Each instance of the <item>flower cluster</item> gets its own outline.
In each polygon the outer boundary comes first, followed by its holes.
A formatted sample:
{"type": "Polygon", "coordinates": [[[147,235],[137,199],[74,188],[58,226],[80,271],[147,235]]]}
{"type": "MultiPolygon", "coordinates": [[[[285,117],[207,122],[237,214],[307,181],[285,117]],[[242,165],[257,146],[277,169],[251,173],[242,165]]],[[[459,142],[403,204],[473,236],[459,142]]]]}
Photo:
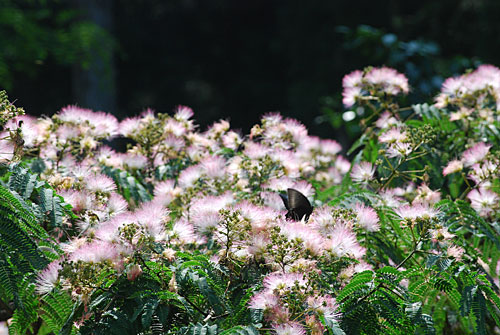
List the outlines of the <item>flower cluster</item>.
{"type": "MultiPolygon", "coordinates": [[[[357,240],[356,231],[362,229],[373,232],[378,230],[378,217],[372,208],[360,204],[359,218],[349,212],[338,214],[336,208],[326,206],[318,207],[308,221],[293,222],[285,218],[286,208],[279,194],[290,188],[296,189],[314,203],[314,189],[307,180],[320,180],[326,185],[339,184],[350,168],[350,163],[340,155],[341,147],[337,142],[308,135],[306,127],[294,120],[285,119],[278,114],[269,114],[245,136],[231,130],[228,121],[216,122],[204,132],[199,131],[191,118],[194,113],[188,108],[180,105],[172,116],[147,110],[139,116],[118,122],[113,116],[69,105],[51,118],[24,117],[20,129],[25,139],[25,155],[42,159],[46,167],[41,175],[71,206],[77,219],[65,218],[64,226],[54,228],[55,236],[62,244],[63,256],[38,275],[37,291],[43,295],[59,285],[70,292],[73,297],[88,301],[94,288],[101,284],[98,273],[105,270],[134,282],[143,272],[138,255],[152,261],[175,261],[175,252],[195,248],[212,255],[212,261],[223,265],[235,261],[246,263],[261,262],[271,271],[270,276],[288,276],[301,271],[321,272],[318,263],[341,258],[358,269],[370,267],[363,259],[366,251],[357,240]],[[110,171],[118,171],[125,179],[134,181],[151,193],[151,201],[142,202],[123,192],[122,186],[110,171]],[[117,136],[126,137],[133,141],[124,154],[104,144],[117,136]]],[[[283,316],[281,323],[270,319],[279,331],[286,328],[321,327],[318,317],[326,313],[335,314],[336,306],[331,296],[324,296],[326,307],[309,292],[308,301],[303,307],[312,310],[326,310],[293,323],[283,316]]],[[[357,272],[352,270],[345,280],[357,272]]],[[[11,120],[12,124],[19,121],[19,117],[11,120]]]]}
{"type": "Polygon", "coordinates": [[[475,71],[456,77],[449,78],[443,83],[441,92],[436,98],[435,107],[442,108],[448,107],[457,108],[459,109],[451,115],[451,120],[463,119],[475,117],[487,119],[494,119],[495,111],[500,108],[500,69],[491,65],[481,65],[475,71]],[[473,117],[472,113],[476,113],[473,117]]]}
{"type": "Polygon", "coordinates": [[[407,94],[409,91],[408,79],[402,74],[391,68],[385,67],[379,68],[368,68],[364,71],[357,70],[345,75],[342,82],[343,86],[343,103],[345,107],[352,107],[355,103],[364,99],[375,100],[380,96],[386,95],[391,96],[395,96],[399,94],[407,94]]]}

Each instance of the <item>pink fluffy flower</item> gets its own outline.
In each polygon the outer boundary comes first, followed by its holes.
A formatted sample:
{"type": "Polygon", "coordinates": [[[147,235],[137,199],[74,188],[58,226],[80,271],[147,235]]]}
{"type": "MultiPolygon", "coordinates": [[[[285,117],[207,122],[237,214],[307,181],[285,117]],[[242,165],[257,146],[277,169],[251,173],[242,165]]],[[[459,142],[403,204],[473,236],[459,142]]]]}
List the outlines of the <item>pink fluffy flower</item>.
{"type": "Polygon", "coordinates": [[[399,142],[403,141],[407,139],[407,133],[398,128],[391,128],[391,129],[385,132],[379,136],[379,141],[382,143],[392,143],[399,142]]]}
{"type": "Polygon", "coordinates": [[[59,271],[63,268],[60,264],[60,261],[53,261],[37,276],[35,285],[35,289],[38,294],[45,294],[50,292],[55,286],[58,280],[59,271]]]}
{"type": "Polygon", "coordinates": [[[84,182],[87,189],[92,192],[101,192],[108,193],[116,190],[116,185],[113,180],[109,177],[105,175],[101,174],[92,174],[94,175],[89,175],[85,178],[84,182]]]}
{"type": "Polygon", "coordinates": [[[5,137],[5,133],[0,133],[0,163],[5,163],[11,161],[14,155],[14,146],[12,142],[1,138],[5,137]]]}
{"type": "Polygon", "coordinates": [[[475,189],[468,193],[467,197],[471,202],[471,206],[478,212],[480,216],[487,217],[491,213],[498,207],[499,203],[499,199],[498,195],[494,192],[490,190],[486,189],[475,189]]]}
{"type": "Polygon", "coordinates": [[[272,308],[276,306],[279,302],[279,301],[278,297],[271,292],[266,290],[256,294],[250,299],[249,306],[250,308],[255,309],[267,310],[272,308]]]}
{"type": "Polygon", "coordinates": [[[183,170],[180,174],[178,180],[179,185],[183,188],[187,188],[192,187],[201,176],[202,172],[202,169],[197,165],[193,166],[191,166],[183,170]]]}
{"type": "Polygon", "coordinates": [[[104,241],[99,241],[97,240],[82,246],[73,252],[70,256],[70,261],[77,261],[92,262],[97,263],[106,260],[116,260],[119,255],[119,251],[115,245],[104,241]]]}
{"type": "Polygon", "coordinates": [[[351,256],[357,258],[363,257],[366,252],[366,249],[360,246],[353,231],[345,225],[341,224],[336,224],[331,233],[328,239],[326,239],[324,245],[324,249],[328,251],[332,254],[337,257],[351,256]]]}
{"type": "Polygon", "coordinates": [[[463,248],[455,245],[450,245],[447,250],[447,254],[449,257],[453,257],[458,260],[461,260],[462,256],[465,251],[463,248]]]}
{"type": "Polygon", "coordinates": [[[357,217],[358,223],[362,228],[370,232],[375,232],[380,229],[379,220],[378,216],[374,209],[365,205],[361,203],[357,203],[354,208],[357,217]]]}
{"type": "Polygon", "coordinates": [[[417,189],[417,195],[413,201],[413,203],[426,203],[431,205],[436,203],[441,200],[441,193],[438,191],[432,190],[425,184],[421,184],[417,189]]]}
{"type": "Polygon", "coordinates": [[[444,176],[457,172],[461,171],[463,168],[463,162],[460,160],[451,160],[443,170],[443,176],[444,176]]]}
{"type": "Polygon", "coordinates": [[[306,331],[305,329],[300,323],[296,322],[288,322],[288,323],[273,325],[273,328],[276,333],[276,335],[306,335],[306,331]]]}
{"type": "Polygon", "coordinates": [[[362,162],[354,165],[351,171],[351,179],[355,182],[363,183],[367,183],[371,181],[373,177],[375,172],[375,168],[372,163],[366,162],[362,162]]]}
{"type": "Polygon", "coordinates": [[[360,97],[362,97],[362,89],[359,87],[348,87],[343,90],[342,94],[343,98],[342,101],[345,107],[348,108],[353,106],[360,97]]]}
{"type": "Polygon", "coordinates": [[[400,207],[395,209],[395,213],[402,219],[411,219],[409,220],[420,218],[434,218],[438,214],[437,210],[431,207],[426,203],[419,203],[411,205],[404,205],[400,207]]]}
{"type": "Polygon", "coordinates": [[[280,294],[284,293],[289,290],[296,285],[300,287],[306,287],[307,281],[303,274],[295,273],[284,273],[276,272],[266,276],[263,281],[264,288],[270,292],[272,292],[275,294],[280,294]]]}
{"type": "Polygon", "coordinates": [[[128,268],[127,273],[127,278],[129,281],[133,281],[142,274],[143,271],[142,270],[139,264],[134,264],[128,268]]]}
{"type": "Polygon", "coordinates": [[[225,174],[225,165],[226,163],[224,159],[220,157],[216,156],[209,156],[201,161],[200,165],[202,170],[202,173],[207,175],[210,178],[222,178],[225,174]]]}
{"type": "Polygon", "coordinates": [[[323,239],[321,235],[309,225],[302,222],[287,222],[282,225],[281,230],[282,234],[286,236],[290,240],[297,240],[302,241],[304,248],[309,251],[314,255],[319,255],[322,251],[322,244],[323,239]]]}
{"type": "Polygon", "coordinates": [[[480,142],[475,145],[463,153],[462,160],[465,166],[467,167],[479,162],[483,160],[488,153],[491,146],[486,144],[482,142],[480,142]]]}
{"type": "Polygon", "coordinates": [[[338,312],[339,306],[336,302],[335,298],[328,295],[323,296],[311,296],[307,298],[307,302],[308,306],[319,314],[329,319],[338,319],[340,313],[338,312]]]}
{"type": "Polygon", "coordinates": [[[189,107],[181,105],[179,105],[176,110],[175,115],[174,117],[178,120],[183,121],[188,121],[194,114],[193,110],[189,107]]]}

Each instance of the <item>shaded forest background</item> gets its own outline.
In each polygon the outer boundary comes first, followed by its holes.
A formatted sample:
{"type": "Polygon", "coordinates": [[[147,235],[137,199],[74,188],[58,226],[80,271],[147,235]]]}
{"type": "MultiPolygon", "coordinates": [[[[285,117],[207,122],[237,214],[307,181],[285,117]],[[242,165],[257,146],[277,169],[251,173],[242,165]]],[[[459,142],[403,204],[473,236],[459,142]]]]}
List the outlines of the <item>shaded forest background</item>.
{"type": "Polygon", "coordinates": [[[34,1],[0,0],[0,85],[17,104],[33,115],[50,115],[65,105],[72,104],[113,113],[121,119],[150,107],[159,112],[171,112],[176,105],[188,105],[194,109],[196,121],[205,126],[220,118],[228,118],[232,125],[245,133],[265,112],[276,111],[304,122],[313,134],[337,139],[345,144],[356,131],[356,119],[348,122],[342,118],[344,110],[341,105],[341,79],[347,72],[367,66],[389,65],[406,74],[413,88],[408,102],[423,98],[431,101],[443,79],[480,63],[500,64],[499,35],[500,1],[490,0],[399,1],[395,0],[371,1],[347,1],[259,0],[245,1],[223,0],[146,0],[114,1],[110,0],[34,1]]]}

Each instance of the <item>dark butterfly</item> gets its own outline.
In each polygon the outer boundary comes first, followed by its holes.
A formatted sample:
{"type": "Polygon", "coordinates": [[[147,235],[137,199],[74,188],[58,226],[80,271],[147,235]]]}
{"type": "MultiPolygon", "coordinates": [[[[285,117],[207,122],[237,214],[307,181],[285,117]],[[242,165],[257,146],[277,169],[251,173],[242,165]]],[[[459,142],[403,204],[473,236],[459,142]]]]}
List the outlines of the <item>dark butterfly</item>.
{"type": "Polygon", "coordinates": [[[309,220],[309,217],[312,212],[313,208],[310,203],[306,196],[305,196],[300,192],[291,188],[287,188],[287,195],[279,194],[287,210],[286,218],[296,221],[300,221],[305,215],[305,221],[309,220]]]}

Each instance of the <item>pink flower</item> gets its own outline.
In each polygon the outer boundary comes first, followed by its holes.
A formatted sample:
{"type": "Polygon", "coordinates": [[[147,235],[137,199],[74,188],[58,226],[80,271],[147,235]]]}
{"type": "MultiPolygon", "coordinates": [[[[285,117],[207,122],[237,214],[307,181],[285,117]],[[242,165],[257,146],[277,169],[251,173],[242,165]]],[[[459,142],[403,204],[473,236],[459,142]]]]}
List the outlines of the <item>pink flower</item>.
{"type": "Polygon", "coordinates": [[[362,97],[362,91],[360,87],[349,87],[344,89],[342,94],[343,98],[342,101],[345,107],[348,108],[353,106],[360,97],[362,97]]]}
{"type": "Polygon", "coordinates": [[[307,302],[308,306],[320,315],[331,320],[332,319],[338,319],[340,315],[339,311],[338,313],[339,306],[336,302],[335,298],[334,298],[329,295],[323,296],[311,296],[307,298],[307,302]]]}
{"type": "Polygon", "coordinates": [[[461,160],[453,160],[448,163],[448,164],[443,170],[443,176],[460,171],[463,169],[463,164],[461,160]]]}
{"type": "Polygon", "coordinates": [[[397,120],[390,112],[386,111],[381,114],[379,118],[375,123],[377,127],[381,129],[385,129],[393,126],[397,126],[400,125],[400,121],[397,120]]]}
{"type": "Polygon", "coordinates": [[[297,240],[302,241],[303,245],[305,249],[310,251],[314,255],[319,255],[323,251],[322,246],[323,237],[309,225],[302,222],[287,222],[282,225],[281,229],[281,233],[286,236],[290,240],[297,240]]]}
{"type": "Polygon", "coordinates": [[[36,280],[35,289],[38,294],[45,294],[50,292],[54,288],[58,281],[59,272],[62,268],[59,260],[57,260],[52,262],[37,276],[36,280]]]}
{"type": "Polygon", "coordinates": [[[471,207],[475,209],[479,214],[479,215],[483,217],[487,217],[491,213],[498,207],[499,203],[499,199],[498,195],[494,192],[490,190],[486,189],[475,189],[468,193],[467,197],[471,202],[471,207]]]}
{"type": "Polygon", "coordinates": [[[462,256],[465,251],[464,249],[460,247],[455,245],[450,245],[447,250],[447,254],[449,257],[453,257],[458,260],[461,260],[462,256]]]}
{"type": "Polygon", "coordinates": [[[409,155],[410,155],[413,150],[411,143],[406,143],[396,142],[391,144],[390,144],[386,152],[387,152],[387,156],[392,158],[395,157],[405,157],[409,155]]]}
{"type": "Polygon", "coordinates": [[[114,215],[122,213],[126,211],[128,206],[128,204],[126,200],[120,195],[116,193],[111,193],[110,197],[108,199],[107,207],[110,215],[114,215]]]}
{"type": "Polygon", "coordinates": [[[436,203],[441,200],[441,195],[439,191],[434,191],[429,188],[426,184],[423,184],[417,188],[417,195],[413,201],[413,203],[426,203],[431,205],[436,203]]]}
{"type": "Polygon", "coordinates": [[[346,88],[350,88],[360,86],[362,82],[363,76],[363,72],[359,70],[356,70],[344,76],[342,81],[342,85],[344,89],[346,88]]]}
{"type": "Polygon", "coordinates": [[[336,224],[331,233],[329,238],[325,240],[324,249],[329,251],[332,254],[337,257],[351,256],[358,259],[364,256],[366,249],[360,246],[353,231],[345,225],[341,224],[336,224]]]}
{"type": "Polygon", "coordinates": [[[438,213],[437,209],[432,208],[426,203],[418,203],[411,205],[405,205],[395,209],[395,213],[402,219],[409,219],[411,220],[419,218],[434,218],[438,213]]]}
{"type": "Polygon", "coordinates": [[[170,235],[171,239],[175,239],[179,244],[188,244],[195,243],[197,238],[195,233],[194,228],[188,221],[182,218],[177,221],[172,228],[173,229],[167,233],[170,235]]]}
{"type": "Polygon", "coordinates": [[[296,322],[290,322],[282,324],[274,325],[273,324],[273,328],[276,333],[276,335],[306,335],[306,331],[305,329],[300,323],[296,322]]]}
{"type": "Polygon", "coordinates": [[[142,270],[139,264],[134,264],[128,268],[127,273],[127,279],[130,281],[134,281],[137,277],[141,275],[143,271],[142,270]]]}
{"type": "Polygon", "coordinates": [[[116,190],[116,185],[113,180],[109,177],[105,175],[101,174],[93,174],[85,177],[85,185],[88,190],[92,192],[99,192],[108,193],[116,190]]]}
{"type": "Polygon", "coordinates": [[[202,170],[202,173],[206,174],[209,178],[222,178],[225,174],[225,165],[226,163],[224,159],[220,157],[216,156],[209,156],[201,161],[200,166],[202,170]]]}
{"type": "Polygon", "coordinates": [[[270,309],[276,306],[279,302],[278,297],[271,292],[267,290],[255,294],[250,300],[249,303],[249,307],[253,309],[258,309],[265,310],[270,309]]]}
{"type": "Polygon", "coordinates": [[[263,281],[263,285],[266,290],[275,294],[282,294],[289,290],[297,284],[300,287],[306,287],[307,281],[303,274],[295,273],[280,273],[276,272],[266,276],[263,281]]]}
{"type": "Polygon", "coordinates": [[[405,141],[407,138],[407,133],[398,128],[392,128],[390,129],[379,136],[379,141],[382,143],[392,143],[405,141]]]}
{"type": "Polygon", "coordinates": [[[150,236],[156,241],[164,240],[166,231],[165,222],[168,220],[169,210],[162,206],[162,204],[157,202],[146,202],[134,213],[137,222],[145,228],[145,232],[150,236]]]}
{"type": "Polygon", "coordinates": [[[196,166],[191,166],[183,170],[180,174],[178,180],[179,185],[183,188],[188,188],[194,186],[197,180],[201,177],[202,171],[201,167],[198,165],[194,165],[196,166]]]}
{"type": "Polygon", "coordinates": [[[5,137],[5,133],[0,133],[0,159],[0,163],[5,163],[9,162],[13,159],[14,153],[14,146],[11,141],[9,141],[5,139],[1,139],[1,138],[5,137]]]}
{"type": "Polygon", "coordinates": [[[140,129],[141,119],[138,117],[133,117],[131,118],[127,118],[122,121],[119,126],[119,132],[122,136],[129,137],[133,135],[135,133],[140,129]]]}
{"type": "Polygon", "coordinates": [[[488,153],[491,146],[486,144],[482,142],[480,142],[464,152],[462,156],[462,160],[465,166],[467,167],[479,162],[483,160],[488,153]]]}
{"type": "Polygon", "coordinates": [[[391,68],[385,67],[379,68],[373,68],[365,75],[364,79],[369,83],[376,85],[380,85],[387,94],[395,95],[401,93],[408,93],[409,91],[408,79],[402,74],[391,68]]]}
{"type": "Polygon", "coordinates": [[[364,229],[370,232],[375,232],[380,229],[379,220],[378,216],[374,209],[365,205],[361,203],[357,203],[355,206],[355,211],[359,225],[364,229]]]}
{"type": "Polygon", "coordinates": [[[351,171],[351,179],[355,182],[363,183],[367,183],[371,181],[375,172],[375,168],[372,163],[366,162],[362,162],[354,165],[351,171]]]}
{"type": "Polygon", "coordinates": [[[174,117],[178,120],[183,121],[188,121],[194,114],[193,110],[190,107],[179,105],[176,110],[175,115],[174,117]]]}
{"type": "Polygon", "coordinates": [[[80,260],[86,262],[90,262],[97,263],[106,260],[115,260],[119,257],[119,252],[115,245],[104,241],[98,241],[96,240],[88,244],[82,246],[73,252],[70,256],[70,260],[75,262],[80,260]]]}

